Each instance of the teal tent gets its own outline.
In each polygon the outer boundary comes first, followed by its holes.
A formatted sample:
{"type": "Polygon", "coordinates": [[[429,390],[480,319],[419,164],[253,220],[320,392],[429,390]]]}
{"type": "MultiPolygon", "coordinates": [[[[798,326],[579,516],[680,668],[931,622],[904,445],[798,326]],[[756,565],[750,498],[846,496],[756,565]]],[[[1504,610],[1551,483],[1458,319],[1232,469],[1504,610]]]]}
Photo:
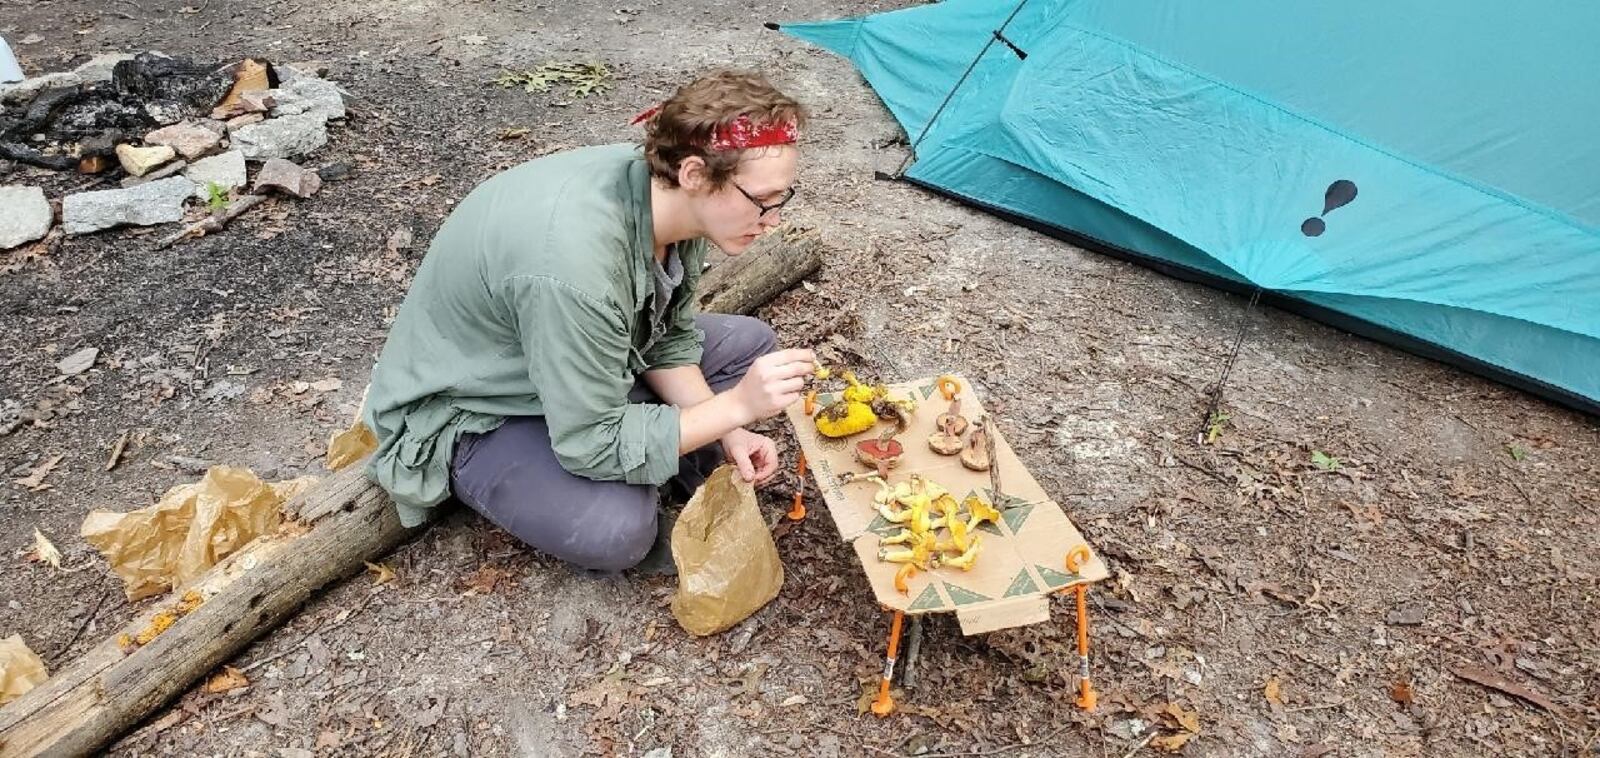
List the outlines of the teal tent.
{"type": "Polygon", "coordinates": [[[950,0],[860,18],[781,25],[783,31],[851,59],[912,139],[915,156],[902,178],[1035,228],[1193,280],[1227,288],[1484,374],[1592,413],[1600,413],[1600,46],[1600,3],[1406,2],[1285,3],[1272,1],[950,0]]]}

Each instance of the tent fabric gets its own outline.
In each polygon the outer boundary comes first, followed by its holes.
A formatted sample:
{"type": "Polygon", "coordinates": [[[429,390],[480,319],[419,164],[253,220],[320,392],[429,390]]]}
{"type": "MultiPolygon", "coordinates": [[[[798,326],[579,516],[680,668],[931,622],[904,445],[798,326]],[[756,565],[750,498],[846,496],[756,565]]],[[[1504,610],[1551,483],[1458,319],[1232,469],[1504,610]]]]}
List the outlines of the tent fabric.
{"type": "Polygon", "coordinates": [[[1592,413],[1600,413],[1600,180],[1600,141],[1588,136],[1600,118],[1600,91],[1583,82],[1599,66],[1600,4],[1562,3],[1525,7],[1471,0],[1450,4],[1357,2],[1319,6],[1251,0],[1137,3],[1102,0],[949,0],[860,18],[781,25],[783,31],[851,59],[914,141],[917,155],[904,178],[1043,230],[1080,239],[1179,275],[1247,292],[1260,287],[1274,301],[1346,328],[1454,362],[1592,413]],[[1000,26],[1025,57],[994,41],[1000,26]]]}

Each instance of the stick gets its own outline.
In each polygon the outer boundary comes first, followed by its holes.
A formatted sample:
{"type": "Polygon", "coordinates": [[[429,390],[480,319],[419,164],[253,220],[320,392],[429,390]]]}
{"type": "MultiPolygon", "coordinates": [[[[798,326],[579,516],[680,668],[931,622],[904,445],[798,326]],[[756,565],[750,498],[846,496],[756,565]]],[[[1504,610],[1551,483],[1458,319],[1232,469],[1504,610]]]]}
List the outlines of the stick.
{"type": "Polygon", "coordinates": [[[267,196],[251,194],[234,201],[220,216],[216,215],[211,216],[161,240],[154,249],[158,250],[165,249],[190,236],[200,237],[208,233],[220,231],[231,221],[258,204],[267,200],[267,196]]]}

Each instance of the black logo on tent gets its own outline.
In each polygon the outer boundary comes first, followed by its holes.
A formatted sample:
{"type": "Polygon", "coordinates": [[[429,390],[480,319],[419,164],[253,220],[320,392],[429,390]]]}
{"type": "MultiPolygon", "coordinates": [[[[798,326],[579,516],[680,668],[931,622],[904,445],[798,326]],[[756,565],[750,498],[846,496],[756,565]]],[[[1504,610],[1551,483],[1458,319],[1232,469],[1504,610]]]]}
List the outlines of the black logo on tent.
{"type": "MultiPolygon", "coordinates": [[[[1333,211],[1353,201],[1357,194],[1357,186],[1351,180],[1341,179],[1330,184],[1325,194],[1325,203],[1321,216],[1326,216],[1333,211]]],[[[1315,216],[1305,220],[1301,226],[1301,230],[1307,237],[1318,237],[1326,230],[1326,224],[1320,216],[1315,216]]]]}

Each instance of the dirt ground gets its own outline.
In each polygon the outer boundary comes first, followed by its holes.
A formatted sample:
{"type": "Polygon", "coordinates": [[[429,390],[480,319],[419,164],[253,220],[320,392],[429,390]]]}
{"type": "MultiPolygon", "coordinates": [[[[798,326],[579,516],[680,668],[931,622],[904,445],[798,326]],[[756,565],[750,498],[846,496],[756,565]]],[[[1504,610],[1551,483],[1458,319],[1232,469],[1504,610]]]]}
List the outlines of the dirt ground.
{"type": "MultiPolygon", "coordinates": [[[[1597,606],[1600,423],[1538,399],[1274,310],[1255,312],[1226,396],[1230,422],[1212,446],[1193,441],[1204,399],[1245,312],[1242,300],[1077,249],[907,187],[871,179],[905,154],[897,127],[847,63],[760,28],[761,21],[833,17],[893,7],[897,3],[800,0],[763,8],[747,3],[207,0],[1,2],[0,26],[32,74],[65,68],[104,50],[318,62],[352,95],[353,116],[309,164],[348,163],[354,172],[307,202],[273,201],[221,234],[156,252],[153,233],[111,231],[0,256],[0,412],[51,411],[0,438],[0,636],[18,633],[56,669],[136,613],[77,530],[88,510],[137,508],[196,475],[184,457],[246,466],[276,479],[321,471],[322,445],[354,410],[392,313],[431,234],[456,200],[491,173],[562,146],[633,139],[629,117],[702,68],[729,64],[760,69],[814,109],[793,223],[818,230],[831,249],[822,274],[764,310],[788,345],[814,345],[889,381],[955,370],[971,378],[1024,460],[1111,563],[1114,577],[1092,592],[1098,711],[1073,708],[1074,643],[1070,599],[1057,599],[1052,622],[969,639],[946,617],[927,624],[917,684],[891,719],[860,714],[861,697],[881,668],[887,621],[823,513],[778,533],[788,579],[779,598],[732,632],[704,640],[685,636],[667,609],[670,578],[581,576],[517,544],[476,516],[459,509],[387,558],[398,579],[381,585],[365,574],[333,587],[233,661],[253,683],[224,696],[192,691],[114,747],[112,755],[689,755],[1152,755],[1163,744],[1193,756],[1595,755],[1600,716],[1600,617],[1597,606]],[[615,72],[613,89],[585,99],[490,85],[502,69],[598,60],[615,72]],[[102,351],[93,371],[60,381],[54,363],[84,346],[102,351]],[[25,560],[36,527],[66,553],[63,570],[25,560]],[[60,454],[42,492],[12,483],[60,454]],[[1491,675],[1544,703],[1468,680],[1474,670],[1491,675]],[[126,432],[132,440],[118,467],[104,471],[109,449],[126,432]],[[295,394],[291,383],[333,378],[341,388],[295,394]]],[[[52,197],[87,182],[13,167],[0,183],[44,183],[52,197]]],[[[763,493],[774,524],[795,481],[791,475],[763,493]]]]}

